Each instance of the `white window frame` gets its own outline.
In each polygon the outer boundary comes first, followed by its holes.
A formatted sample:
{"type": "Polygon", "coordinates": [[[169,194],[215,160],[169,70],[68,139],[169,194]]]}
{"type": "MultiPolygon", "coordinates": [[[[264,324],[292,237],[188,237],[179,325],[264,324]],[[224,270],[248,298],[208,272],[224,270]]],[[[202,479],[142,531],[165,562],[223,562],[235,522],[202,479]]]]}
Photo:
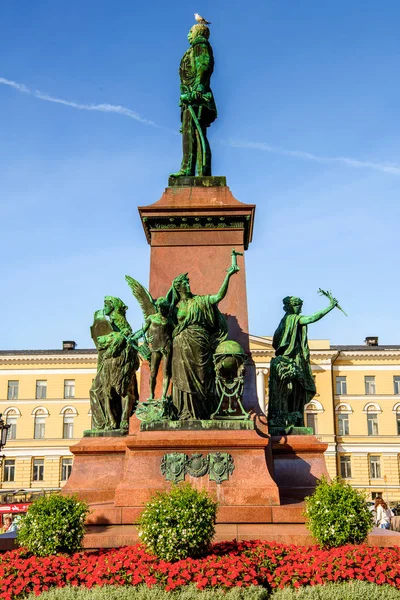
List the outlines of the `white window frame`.
{"type": "Polygon", "coordinates": [[[306,427],[310,427],[313,429],[313,433],[315,436],[318,432],[318,416],[316,412],[306,412],[305,417],[306,415],[306,427]],[[309,424],[309,420],[314,421],[314,425],[309,424]]]}
{"type": "Polygon", "coordinates": [[[15,480],[15,463],[16,463],[15,459],[4,458],[3,477],[3,481],[7,483],[10,482],[14,482],[15,480]],[[12,473],[12,478],[11,476],[12,473]]]}
{"type": "Polygon", "coordinates": [[[340,471],[340,477],[343,479],[351,479],[352,477],[351,460],[351,456],[347,455],[340,455],[339,461],[340,471]],[[343,472],[344,470],[345,474],[344,476],[343,472]]]}
{"type": "Polygon", "coordinates": [[[381,479],[382,477],[381,466],[381,457],[377,455],[370,455],[369,457],[370,475],[370,479],[381,479]]]}
{"type": "Polygon", "coordinates": [[[36,380],[36,399],[46,399],[47,397],[47,380],[36,380]]]}
{"type": "Polygon", "coordinates": [[[8,380],[7,389],[7,399],[9,400],[13,400],[18,399],[19,389],[19,380],[8,380]],[[17,384],[14,386],[9,384],[17,384]]]}
{"type": "Polygon", "coordinates": [[[74,415],[68,412],[69,413],[64,413],[63,418],[63,439],[73,439],[74,435],[74,415]]]}
{"type": "Polygon", "coordinates": [[[336,395],[347,395],[347,377],[345,376],[336,376],[336,395]]]}
{"type": "Polygon", "coordinates": [[[371,411],[372,412],[367,412],[367,432],[368,436],[378,436],[379,434],[378,413],[373,412],[371,411]]]}
{"type": "Polygon", "coordinates": [[[376,393],[376,383],[375,376],[366,376],[364,377],[365,391],[365,395],[375,395],[376,393]]]}
{"type": "Polygon", "coordinates": [[[61,481],[67,481],[71,474],[72,470],[73,462],[72,457],[62,457],[61,460],[61,481]],[[64,474],[66,474],[66,477],[64,477],[64,474]]]}
{"type": "Polygon", "coordinates": [[[71,398],[75,398],[75,379],[70,379],[72,380],[64,380],[64,398],[67,399],[71,398]]]}
{"type": "Polygon", "coordinates": [[[32,477],[31,481],[44,481],[44,459],[42,458],[33,458],[32,463],[32,477]],[[35,479],[35,469],[37,477],[35,479]]]}
{"type": "Polygon", "coordinates": [[[338,434],[339,436],[343,436],[350,435],[349,420],[349,413],[341,412],[340,411],[337,415],[338,421],[338,434]],[[346,427],[341,427],[345,421],[346,425],[347,423],[347,432],[342,430],[341,432],[341,429],[346,429],[346,427]]]}
{"type": "Polygon", "coordinates": [[[17,422],[18,416],[14,413],[12,413],[6,416],[6,424],[10,426],[8,429],[7,434],[7,441],[17,440],[16,439],[17,426],[17,422]]]}

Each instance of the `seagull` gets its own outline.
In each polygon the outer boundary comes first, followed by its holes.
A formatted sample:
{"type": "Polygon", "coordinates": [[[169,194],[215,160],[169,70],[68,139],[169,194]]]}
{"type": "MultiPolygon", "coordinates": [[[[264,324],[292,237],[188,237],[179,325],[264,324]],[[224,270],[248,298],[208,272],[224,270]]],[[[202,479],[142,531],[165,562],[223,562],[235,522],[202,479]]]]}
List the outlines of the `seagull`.
{"type": "Polygon", "coordinates": [[[197,23],[207,25],[211,24],[211,22],[210,22],[205,19],[200,15],[198,13],[194,13],[195,21],[196,19],[197,23]]]}

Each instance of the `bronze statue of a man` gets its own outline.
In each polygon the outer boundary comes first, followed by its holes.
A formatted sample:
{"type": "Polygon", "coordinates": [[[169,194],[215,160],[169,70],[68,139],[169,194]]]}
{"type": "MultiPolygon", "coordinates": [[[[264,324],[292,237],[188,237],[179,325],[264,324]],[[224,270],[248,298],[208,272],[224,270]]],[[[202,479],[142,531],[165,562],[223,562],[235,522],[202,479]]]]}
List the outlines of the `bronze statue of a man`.
{"type": "Polygon", "coordinates": [[[319,320],[336,307],[342,310],[337,301],[330,293],[321,291],[329,300],[329,306],[309,316],[301,315],[303,302],[299,297],[288,296],[283,299],[283,303],[285,314],[274,334],[272,344],[275,350],[275,356],[271,361],[271,368],[269,382],[269,425],[273,427],[291,426],[304,426],[304,407],[316,395],[316,389],[311,367],[307,333],[307,326],[319,320]]]}
{"type": "Polygon", "coordinates": [[[170,177],[195,176],[197,167],[197,176],[211,176],[211,151],[206,132],[211,123],[217,118],[217,112],[215,102],[210,86],[210,81],[214,66],[214,60],[212,48],[208,40],[211,31],[205,24],[196,24],[190,30],[188,36],[190,47],[185,53],[181,61],[179,71],[181,84],[180,88],[181,126],[183,149],[183,158],[179,172],[173,173],[170,177]]]}

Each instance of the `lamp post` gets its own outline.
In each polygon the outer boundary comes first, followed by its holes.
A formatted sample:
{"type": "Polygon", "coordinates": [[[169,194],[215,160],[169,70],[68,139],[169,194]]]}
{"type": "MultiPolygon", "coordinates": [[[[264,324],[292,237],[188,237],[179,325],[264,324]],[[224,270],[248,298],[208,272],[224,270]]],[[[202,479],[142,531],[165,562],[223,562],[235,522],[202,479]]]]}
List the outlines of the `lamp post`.
{"type": "Polygon", "coordinates": [[[389,505],[388,496],[387,480],[387,476],[385,474],[383,478],[384,480],[385,485],[386,499],[386,504],[389,505]]]}
{"type": "MultiPolygon", "coordinates": [[[[7,440],[8,431],[10,427],[10,424],[6,424],[2,417],[2,413],[0,413],[0,453],[2,449],[6,444],[7,440]]],[[[3,455],[1,456],[0,457],[0,466],[1,466],[4,455],[3,455]]]]}

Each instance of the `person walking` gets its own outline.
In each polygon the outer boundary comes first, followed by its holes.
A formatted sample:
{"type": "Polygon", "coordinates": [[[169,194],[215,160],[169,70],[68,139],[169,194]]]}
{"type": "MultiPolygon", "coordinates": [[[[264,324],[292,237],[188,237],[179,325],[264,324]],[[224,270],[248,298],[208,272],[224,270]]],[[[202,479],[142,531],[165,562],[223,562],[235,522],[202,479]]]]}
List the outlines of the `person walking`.
{"type": "Polygon", "coordinates": [[[390,523],[392,515],[392,512],[382,498],[378,497],[375,500],[375,511],[376,515],[375,518],[376,526],[383,529],[390,529],[390,523]]]}

